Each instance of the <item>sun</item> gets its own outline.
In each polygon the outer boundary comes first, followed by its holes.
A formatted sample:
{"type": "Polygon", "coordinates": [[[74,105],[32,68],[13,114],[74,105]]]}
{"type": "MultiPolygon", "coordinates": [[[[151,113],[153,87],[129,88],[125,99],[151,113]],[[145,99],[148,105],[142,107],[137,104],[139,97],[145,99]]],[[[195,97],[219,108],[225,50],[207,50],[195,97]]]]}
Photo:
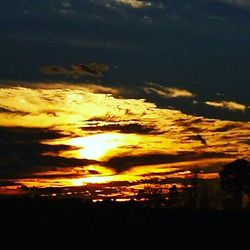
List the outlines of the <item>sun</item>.
{"type": "Polygon", "coordinates": [[[74,151],[75,157],[80,158],[95,160],[98,160],[108,153],[108,151],[109,151],[116,148],[120,145],[123,138],[124,137],[120,134],[114,133],[102,133],[104,134],[99,134],[83,137],[73,138],[68,141],[69,145],[75,146],[79,148],[81,149],[79,149],[74,151]]]}

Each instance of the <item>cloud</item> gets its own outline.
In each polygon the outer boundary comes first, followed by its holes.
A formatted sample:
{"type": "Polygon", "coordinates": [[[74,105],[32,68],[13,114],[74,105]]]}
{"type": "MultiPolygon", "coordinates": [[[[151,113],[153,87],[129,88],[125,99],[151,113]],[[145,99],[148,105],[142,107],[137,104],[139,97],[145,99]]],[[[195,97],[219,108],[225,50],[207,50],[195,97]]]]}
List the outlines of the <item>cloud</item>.
{"type": "Polygon", "coordinates": [[[112,124],[101,125],[97,125],[95,124],[94,126],[82,127],[83,130],[88,131],[86,130],[95,131],[95,130],[98,131],[104,132],[111,131],[117,131],[121,133],[130,134],[132,133],[137,134],[159,134],[159,131],[154,127],[145,125],[138,123],[125,123],[127,124],[121,123],[110,123],[112,124]]]}
{"type": "Polygon", "coordinates": [[[164,8],[164,4],[146,0],[91,0],[91,2],[98,4],[104,5],[109,8],[113,8],[119,6],[126,6],[135,9],[154,8],[164,8]]]}
{"type": "MultiPolygon", "coordinates": [[[[0,179],[15,179],[34,178],[39,177],[44,178],[43,175],[48,171],[54,172],[53,179],[60,178],[64,175],[71,174],[71,178],[74,174],[76,176],[81,177],[74,168],[92,165],[98,163],[93,160],[69,158],[66,157],[42,155],[35,149],[36,152],[29,155],[24,153],[22,150],[15,148],[15,150],[12,154],[0,156],[1,163],[2,161],[0,172],[0,179]],[[56,174],[60,168],[62,172],[66,172],[63,174],[56,174]],[[73,174],[69,172],[76,172],[73,174]]],[[[29,147],[25,146],[24,149],[31,150],[30,148],[37,148],[40,146],[37,144],[30,144],[29,147]]],[[[49,176],[52,178],[52,175],[49,176]]],[[[46,148],[49,149],[49,147],[46,148]]]]}
{"type": "Polygon", "coordinates": [[[4,112],[0,112],[0,125],[4,126],[49,127],[58,124],[63,124],[83,119],[87,111],[88,114],[86,119],[93,117],[90,110],[96,110],[101,112],[95,112],[95,115],[106,113],[107,104],[113,97],[111,98],[110,94],[116,95],[119,92],[115,89],[95,84],[76,85],[64,84],[36,84],[31,87],[29,86],[33,85],[28,83],[26,87],[8,87],[0,88],[0,107],[4,112]],[[15,102],[18,95],[19,102],[15,102]],[[10,110],[12,112],[5,112],[10,110]]]}
{"type": "Polygon", "coordinates": [[[50,75],[56,75],[71,76],[77,78],[84,76],[90,76],[98,78],[102,77],[104,72],[108,70],[108,65],[104,64],[97,63],[83,64],[77,63],[71,65],[71,68],[66,68],[54,65],[48,65],[40,69],[43,74],[50,75]]]}
{"type": "Polygon", "coordinates": [[[133,8],[145,8],[152,7],[152,5],[153,5],[151,1],[147,1],[133,0],[113,0],[113,2],[114,2],[122,4],[127,5],[133,8]]]}
{"type": "Polygon", "coordinates": [[[49,140],[62,138],[64,136],[56,131],[45,129],[33,128],[11,127],[0,127],[0,159],[1,163],[0,172],[0,179],[17,178],[21,178],[29,176],[32,176],[32,174],[49,170],[79,166],[86,166],[97,162],[83,159],[67,158],[59,156],[59,152],[72,149],[72,147],[65,145],[58,145],[52,146],[41,143],[44,140],[49,140]]]}
{"type": "Polygon", "coordinates": [[[0,180],[0,187],[5,187],[14,186],[18,185],[18,184],[12,181],[4,180],[0,180]]]}
{"type": "Polygon", "coordinates": [[[71,71],[63,67],[58,66],[54,65],[48,65],[46,66],[42,68],[41,67],[41,71],[43,74],[52,75],[70,75],[71,73],[71,71]]]}
{"type": "Polygon", "coordinates": [[[238,103],[233,101],[206,101],[205,104],[216,108],[221,108],[226,109],[232,111],[245,111],[247,108],[247,106],[243,104],[238,103]]]}
{"type": "Polygon", "coordinates": [[[90,76],[99,77],[97,78],[102,77],[103,73],[103,72],[107,71],[109,67],[107,65],[103,64],[96,63],[92,63],[88,65],[80,64],[74,64],[71,66],[72,70],[72,75],[75,76],[90,76]]]}
{"type": "Polygon", "coordinates": [[[184,89],[172,88],[167,88],[166,91],[167,89],[168,93],[167,95],[172,98],[179,97],[193,97],[194,95],[190,92],[184,89]]]}
{"type": "Polygon", "coordinates": [[[225,124],[224,126],[217,128],[212,131],[216,132],[227,132],[239,127],[239,125],[235,124],[225,124]]]}
{"type": "Polygon", "coordinates": [[[10,108],[1,107],[0,109],[0,113],[3,113],[13,115],[18,115],[23,116],[31,114],[28,112],[17,111],[9,109],[10,108]]]}
{"type": "MultiPolygon", "coordinates": [[[[53,84],[47,83],[36,83],[32,82],[30,83],[19,83],[23,86],[28,87],[34,89],[45,89],[43,90],[50,89],[50,90],[57,89],[61,90],[64,89],[68,89],[78,91],[82,90],[82,91],[101,94],[109,94],[116,95],[120,92],[119,91],[117,88],[104,86],[99,84],[90,83],[86,82],[80,85],[68,83],[69,82],[61,82],[59,83],[53,82],[53,84]]],[[[10,82],[10,86],[12,85],[10,82]]]]}
{"type": "Polygon", "coordinates": [[[190,152],[180,152],[177,154],[145,154],[133,156],[119,156],[111,158],[110,160],[105,163],[106,166],[114,168],[117,172],[122,172],[136,166],[148,166],[158,164],[176,163],[180,162],[191,161],[207,158],[209,159],[214,158],[225,158],[229,157],[227,155],[223,153],[213,152],[206,153],[204,152],[200,153],[196,152],[190,152]]]}
{"type": "Polygon", "coordinates": [[[188,139],[192,140],[196,140],[200,141],[203,145],[207,145],[207,143],[203,136],[198,133],[197,135],[188,136],[190,137],[188,139]]]}
{"type": "Polygon", "coordinates": [[[194,94],[187,90],[173,87],[165,87],[161,85],[157,84],[150,82],[152,83],[148,83],[148,86],[143,88],[144,90],[147,94],[152,94],[150,93],[156,94],[165,98],[190,98],[195,96],[194,94]]]}
{"type": "MultiPolygon", "coordinates": [[[[14,147],[16,142],[17,143],[22,142],[22,143],[38,141],[44,139],[57,139],[62,137],[63,136],[59,131],[46,129],[42,128],[35,128],[15,127],[6,127],[0,126],[0,131],[1,139],[0,143],[8,143],[8,144],[13,146],[14,147]]],[[[4,150],[4,147],[1,149],[4,150]]]]}
{"type": "Polygon", "coordinates": [[[248,145],[250,145],[250,139],[246,139],[248,140],[243,140],[242,143],[244,143],[248,145]]]}

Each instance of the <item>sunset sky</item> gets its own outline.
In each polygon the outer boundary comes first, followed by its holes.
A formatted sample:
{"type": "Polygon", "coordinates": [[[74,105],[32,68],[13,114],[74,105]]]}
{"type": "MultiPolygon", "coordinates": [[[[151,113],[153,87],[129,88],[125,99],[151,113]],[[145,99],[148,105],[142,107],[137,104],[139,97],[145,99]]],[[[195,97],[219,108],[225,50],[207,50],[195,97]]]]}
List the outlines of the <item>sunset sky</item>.
{"type": "Polygon", "coordinates": [[[218,172],[223,165],[238,158],[249,159],[250,129],[250,68],[250,4],[248,0],[167,0],[163,1],[115,0],[46,0],[42,1],[20,0],[2,0],[0,6],[0,194],[22,194],[35,192],[40,194],[61,195],[75,194],[93,198],[113,197],[124,198],[131,197],[146,185],[159,185],[167,190],[172,184],[187,185],[195,169],[199,169],[199,178],[210,180],[218,178],[218,172]]]}

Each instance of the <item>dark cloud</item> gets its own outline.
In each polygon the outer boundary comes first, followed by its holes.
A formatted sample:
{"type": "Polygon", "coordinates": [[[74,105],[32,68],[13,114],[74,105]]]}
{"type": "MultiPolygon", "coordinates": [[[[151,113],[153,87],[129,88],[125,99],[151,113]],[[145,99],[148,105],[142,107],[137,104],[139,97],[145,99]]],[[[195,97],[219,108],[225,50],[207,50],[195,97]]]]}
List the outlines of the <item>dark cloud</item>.
{"type": "Polygon", "coordinates": [[[241,141],[241,142],[245,144],[250,145],[250,139],[245,140],[241,141]]]}
{"type": "Polygon", "coordinates": [[[41,67],[41,71],[43,74],[54,75],[70,75],[71,72],[68,70],[66,68],[54,65],[50,65],[46,66],[42,68],[41,67]]]}
{"type": "Polygon", "coordinates": [[[0,143],[4,143],[13,144],[19,142],[29,142],[34,141],[38,142],[39,140],[46,139],[55,139],[62,138],[63,136],[59,131],[47,129],[39,128],[35,128],[15,127],[0,127],[0,143]]]}
{"type": "Polygon", "coordinates": [[[229,156],[223,153],[211,152],[204,152],[200,153],[194,152],[180,152],[177,154],[145,154],[134,156],[120,156],[114,157],[109,160],[105,163],[106,166],[114,169],[118,172],[121,172],[129,169],[130,168],[137,166],[145,166],[157,164],[185,162],[186,161],[191,161],[204,159],[219,158],[225,158],[229,156]]]}
{"type": "MultiPolygon", "coordinates": [[[[128,121],[129,120],[124,120],[120,119],[120,117],[113,115],[106,114],[108,115],[101,117],[92,117],[92,118],[87,120],[88,123],[89,121],[89,125],[98,125],[100,121],[101,122],[111,122],[115,123],[128,122],[128,121]]],[[[141,122],[137,119],[130,119],[129,121],[132,122],[141,122]]]]}
{"type": "MultiPolygon", "coordinates": [[[[0,156],[1,163],[0,172],[0,178],[6,179],[25,178],[32,178],[33,174],[37,173],[41,173],[47,171],[51,171],[62,168],[69,168],[86,166],[99,163],[97,161],[84,159],[80,159],[51,156],[41,155],[36,153],[26,154],[21,154],[17,150],[16,152],[7,156],[0,156]]],[[[58,176],[54,175],[55,179],[58,176]]]]}
{"type": "Polygon", "coordinates": [[[233,129],[238,128],[241,126],[238,124],[228,124],[222,127],[218,128],[217,127],[214,131],[213,129],[213,132],[227,132],[233,129]]]}
{"type": "Polygon", "coordinates": [[[12,115],[18,115],[23,116],[31,114],[29,112],[25,112],[13,110],[11,110],[7,108],[0,107],[0,113],[4,113],[12,115]]]}
{"type": "Polygon", "coordinates": [[[95,170],[88,170],[88,173],[92,175],[97,175],[101,173],[95,170]]]}
{"type": "Polygon", "coordinates": [[[0,108],[0,113],[7,113],[12,112],[8,109],[4,108],[0,108]]]}
{"type": "Polygon", "coordinates": [[[73,71],[74,76],[75,75],[80,75],[78,76],[84,75],[88,75],[97,77],[101,77],[103,73],[109,69],[109,66],[105,64],[96,63],[92,63],[87,65],[81,64],[74,64],[71,66],[73,71]]]}
{"type": "Polygon", "coordinates": [[[34,128],[28,128],[16,127],[12,128],[0,127],[0,159],[1,163],[0,168],[0,178],[14,178],[31,177],[33,173],[41,172],[55,169],[56,168],[64,168],[78,166],[84,166],[97,163],[93,161],[85,159],[67,158],[58,156],[58,152],[75,149],[71,146],[61,145],[50,145],[42,144],[40,140],[53,139],[64,137],[59,132],[50,130],[34,128]]]}
{"type": "Polygon", "coordinates": [[[0,178],[0,187],[3,187],[16,186],[20,184],[13,182],[15,181],[1,180],[0,178]]]}
{"type": "Polygon", "coordinates": [[[84,76],[89,76],[98,78],[102,77],[104,72],[108,70],[108,65],[104,64],[97,63],[83,64],[77,63],[71,65],[71,68],[66,68],[54,65],[50,65],[43,67],[40,69],[43,74],[52,75],[59,75],[76,77],[76,78],[84,76]]]}
{"type": "Polygon", "coordinates": [[[199,117],[198,118],[188,119],[188,120],[183,118],[175,120],[176,123],[181,126],[188,127],[194,124],[198,124],[203,121],[203,119],[199,117]]]}
{"type": "Polygon", "coordinates": [[[195,140],[200,141],[203,145],[207,145],[207,143],[203,136],[200,134],[196,134],[198,135],[193,135],[188,137],[189,140],[195,140]]]}
{"type": "MultiPolygon", "coordinates": [[[[215,122],[215,119],[207,119],[203,117],[199,117],[195,116],[194,117],[190,117],[190,119],[187,119],[183,118],[175,120],[175,123],[179,126],[181,126],[188,129],[195,129],[203,123],[205,123],[209,126],[215,122]]],[[[194,132],[198,132],[198,130],[194,130],[194,132]]]]}
{"type": "MultiPolygon", "coordinates": [[[[202,132],[202,127],[201,129],[200,124],[205,120],[199,117],[198,118],[190,119],[179,119],[175,120],[176,125],[183,127],[182,133],[183,132],[189,132],[198,133],[202,132]]],[[[211,120],[207,120],[207,122],[213,123],[213,121],[211,120]]]]}
{"type": "Polygon", "coordinates": [[[35,174],[37,173],[31,174],[33,173],[27,174],[26,173],[25,178],[32,179],[47,179],[45,180],[52,179],[65,179],[82,178],[83,176],[83,174],[71,173],[64,172],[66,173],[58,174],[60,173],[50,174],[35,174]]]}
{"type": "Polygon", "coordinates": [[[127,149],[133,150],[137,149],[141,149],[142,147],[143,146],[133,145],[125,145],[123,146],[119,146],[120,149],[124,148],[127,149]]]}
{"type": "Polygon", "coordinates": [[[97,130],[98,131],[118,131],[121,133],[126,133],[145,134],[157,134],[161,133],[154,127],[150,126],[148,126],[136,123],[125,124],[121,124],[117,123],[115,124],[111,124],[99,126],[82,127],[83,130],[88,130],[93,131],[97,130]]]}

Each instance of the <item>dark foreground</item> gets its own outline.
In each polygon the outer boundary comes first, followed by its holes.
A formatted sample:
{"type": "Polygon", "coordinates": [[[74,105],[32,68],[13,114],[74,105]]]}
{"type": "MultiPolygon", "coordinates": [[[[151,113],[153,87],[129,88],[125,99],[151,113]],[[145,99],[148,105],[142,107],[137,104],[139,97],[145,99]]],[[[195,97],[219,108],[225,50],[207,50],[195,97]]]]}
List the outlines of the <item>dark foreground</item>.
{"type": "Polygon", "coordinates": [[[156,244],[170,244],[174,243],[176,247],[180,244],[187,244],[187,247],[196,244],[201,244],[205,246],[211,242],[225,242],[225,244],[237,242],[240,237],[239,244],[243,244],[243,241],[249,239],[250,213],[245,211],[215,211],[183,209],[150,208],[134,202],[119,203],[105,202],[100,203],[84,202],[81,200],[55,200],[33,199],[0,199],[1,241],[6,240],[10,247],[12,243],[23,242],[29,243],[34,241],[38,244],[46,242],[51,242],[60,244],[67,242],[87,244],[91,244],[109,242],[118,242],[120,246],[126,244],[135,242],[144,244],[150,242],[156,244]]]}

